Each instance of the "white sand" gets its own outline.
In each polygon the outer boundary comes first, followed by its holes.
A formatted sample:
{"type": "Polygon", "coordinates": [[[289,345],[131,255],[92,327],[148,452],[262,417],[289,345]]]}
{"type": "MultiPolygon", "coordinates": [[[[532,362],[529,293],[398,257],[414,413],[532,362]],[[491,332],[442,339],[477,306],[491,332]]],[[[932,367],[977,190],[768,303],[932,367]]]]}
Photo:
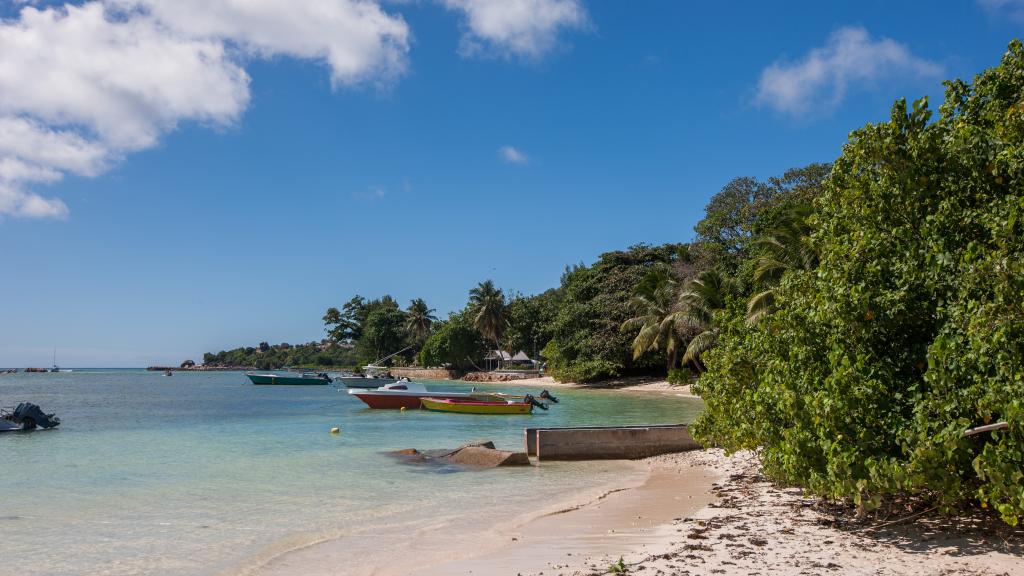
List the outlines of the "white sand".
{"type": "MultiPolygon", "coordinates": [[[[646,460],[656,469],[706,469],[721,476],[714,488],[718,501],[688,517],[671,523],[660,533],[669,535],[641,552],[623,552],[621,556],[629,574],[662,575],[703,575],[708,574],[793,576],[810,574],[943,576],[962,575],[1024,575],[1024,530],[1010,528],[989,517],[959,522],[931,514],[892,523],[873,518],[861,524],[850,511],[830,509],[802,496],[800,489],[780,489],[760,475],[757,460],[749,453],[727,458],[719,449],[660,456],[646,460]]],[[[543,570],[544,575],[604,575],[621,554],[594,555],[556,570],[543,570]]]]}

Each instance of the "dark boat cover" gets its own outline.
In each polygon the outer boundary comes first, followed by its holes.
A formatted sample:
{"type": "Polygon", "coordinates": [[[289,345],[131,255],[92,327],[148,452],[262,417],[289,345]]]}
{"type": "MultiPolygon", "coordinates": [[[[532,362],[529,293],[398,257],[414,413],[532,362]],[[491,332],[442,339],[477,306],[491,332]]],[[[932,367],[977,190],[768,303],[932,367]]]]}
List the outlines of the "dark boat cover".
{"type": "Polygon", "coordinates": [[[23,402],[16,407],[13,413],[13,420],[17,423],[27,424],[24,428],[29,429],[35,426],[46,429],[60,425],[60,419],[52,414],[45,414],[39,406],[31,403],[23,402]]]}

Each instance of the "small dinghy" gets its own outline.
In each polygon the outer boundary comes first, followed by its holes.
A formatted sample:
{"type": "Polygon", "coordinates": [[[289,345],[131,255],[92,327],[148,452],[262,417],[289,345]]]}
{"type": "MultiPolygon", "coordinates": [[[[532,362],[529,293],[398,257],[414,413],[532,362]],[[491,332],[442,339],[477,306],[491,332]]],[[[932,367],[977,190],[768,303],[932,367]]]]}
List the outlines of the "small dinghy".
{"type": "Polygon", "coordinates": [[[43,429],[54,428],[60,424],[60,419],[53,414],[45,414],[38,405],[30,403],[21,403],[12,410],[0,409],[0,432],[15,431],[30,431],[38,428],[43,429]]]}
{"type": "Polygon", "coordinates": [[[490,401],[473,399],[459,399],[421,398],[423,408],[434,411],[470,414],[506,415],[516,415],[531,414],[534,406],[544,410],[548,409],[547,405],[536,401],[531,395],[527,395],[521,400],[490,401]]]}

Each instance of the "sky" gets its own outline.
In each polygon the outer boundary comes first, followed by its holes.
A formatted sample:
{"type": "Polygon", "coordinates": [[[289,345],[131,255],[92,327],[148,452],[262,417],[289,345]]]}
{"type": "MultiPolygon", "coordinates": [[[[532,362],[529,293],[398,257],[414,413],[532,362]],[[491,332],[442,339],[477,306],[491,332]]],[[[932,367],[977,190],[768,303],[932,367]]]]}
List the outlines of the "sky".
{"type": "Polygon", "coordinates": [[[592,0],[100,0],[76,3],[0,0],[0,366],[49,366],[54,349],[61,366],[107,367],[167,364],[261,341],[299,343],[323,338],[322,314],[357,294],[372,298],[391,293],[401,304],[420,296],[442,316],[465,305],[468,290],[488,277],[508,293],[534,294],[557,285],[565,265],[593,262],[601,253],[640,243],[688,242],[709,198],[735,176],[770,177],[793,167],[837,158],[851,129],[886,119],[895,98],[942,100],[943,79],[966,78],[997,64],[1009,41],[1024,31],[1024,0],[800,2],[711,2],[592,0]]]}

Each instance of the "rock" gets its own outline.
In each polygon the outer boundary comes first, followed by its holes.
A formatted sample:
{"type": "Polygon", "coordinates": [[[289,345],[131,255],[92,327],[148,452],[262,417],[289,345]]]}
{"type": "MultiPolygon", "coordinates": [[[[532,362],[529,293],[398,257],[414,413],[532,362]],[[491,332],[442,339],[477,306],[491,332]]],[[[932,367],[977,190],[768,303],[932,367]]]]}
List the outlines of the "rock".
{"type": "Polygon", "coordinates": [[[530,465],[530,461],[525,452],[514,452],[479,446],[468,446],[453,452],[445,457],[449,462],[466,466],[485,467],[491,467],[525,465],[530,465]]]}
{"type": "Polygon", "coordinates": [[[526,453],[497,450],[492,441],[477,441],[465,444],[455,449],[433,449],[419,450],[412,448],[397,450],[385,453],[407,463],[414,464],[455,464],[461,466],[480,468],[488,468],[502,466],[531,465],[530,461],[526,453]]]}

